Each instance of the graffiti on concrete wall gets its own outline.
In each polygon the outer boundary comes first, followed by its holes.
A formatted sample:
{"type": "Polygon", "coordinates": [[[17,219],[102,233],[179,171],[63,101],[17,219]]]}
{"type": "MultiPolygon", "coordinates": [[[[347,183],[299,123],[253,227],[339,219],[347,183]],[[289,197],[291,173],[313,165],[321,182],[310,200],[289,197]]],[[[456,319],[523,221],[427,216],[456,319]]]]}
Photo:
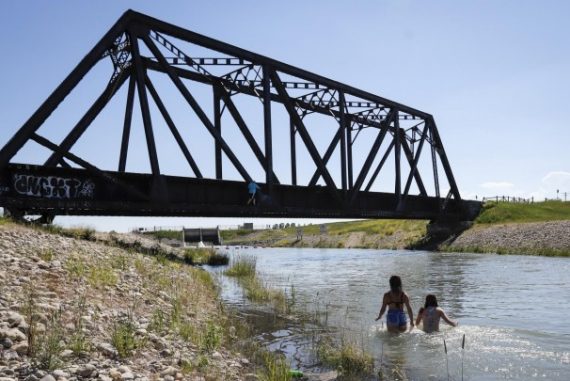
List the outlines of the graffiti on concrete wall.
{"type": "Polygon", "coordinates": [[[40,176],[24,174],[15,174],[13,180],[13,188],[18,194],[30,196],[54,199],[94,198],[95,185],[90,179],[83,181],[73,178],[68,178],[53,176],[40,176]]]}

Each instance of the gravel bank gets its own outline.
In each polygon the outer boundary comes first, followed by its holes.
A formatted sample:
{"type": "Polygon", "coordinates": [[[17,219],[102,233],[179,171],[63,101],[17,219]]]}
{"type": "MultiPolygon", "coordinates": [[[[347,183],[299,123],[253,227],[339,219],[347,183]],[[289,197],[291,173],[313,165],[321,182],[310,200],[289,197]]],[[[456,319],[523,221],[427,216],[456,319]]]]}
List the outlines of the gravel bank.
{"type": "Polygon", "coordinates": [[[463,251],[474,250],[484,252],[496,252],[530,254],[542,254],[551,251],[554,253],[558,252],[562,255],[565,253],[570,253],[570,221],[559,221],[532,223],[514,223],[495,225],[476,225],[470,229],[462,233],[452,244],[445,248],[445,250],[458,251],[463,251]]]}
{"type": "MultiPolygon", "coordinates": [[[[161,262],[152,257],[100,243],[69,238],[18,225],[9,224],[0,226],[0,380],[59,381],[92,380],[110,381],[127,380],[161,380],[165,381],[184,380],[257,380],[249,360],[224,347],[222,335],[228,335],[217,324],[224,319],[213,284],[204,271],[169,261],[161,262]]],[[[143,242],[141,246],[154,244],[143,242]]]]}

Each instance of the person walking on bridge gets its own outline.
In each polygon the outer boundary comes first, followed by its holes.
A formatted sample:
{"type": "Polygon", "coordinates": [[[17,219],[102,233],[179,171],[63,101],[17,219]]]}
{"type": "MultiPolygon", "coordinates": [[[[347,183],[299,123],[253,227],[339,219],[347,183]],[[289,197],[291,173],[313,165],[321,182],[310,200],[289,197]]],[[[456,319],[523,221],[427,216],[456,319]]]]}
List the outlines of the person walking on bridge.
{"type": "Polygon", "coordinates": [[[407,328],[407,320],[406,315],[404,312],[404,306],[405,304],[410,321],[410,330],[413,329],[414,325],[413,313],[408,296],[402,289],[402,282],[399,276],[394,275],[389,279],[390,290],[384,294],[381,308],[378,316],[375,320],[377,321],[381,319],[387,308],[388,308],[386,323],[388,331],[396,333],[405,332],[407,328]]]}
{"type": "Polygon", "coordinates": [[[251,181],[248,185],[248,192],[250,196],[249,201],[248,199],[247,205],[253,204],[251,205],[255,206],[257,202],[257,194],[260,189],[260,187],[253,181],[251,181]]]}

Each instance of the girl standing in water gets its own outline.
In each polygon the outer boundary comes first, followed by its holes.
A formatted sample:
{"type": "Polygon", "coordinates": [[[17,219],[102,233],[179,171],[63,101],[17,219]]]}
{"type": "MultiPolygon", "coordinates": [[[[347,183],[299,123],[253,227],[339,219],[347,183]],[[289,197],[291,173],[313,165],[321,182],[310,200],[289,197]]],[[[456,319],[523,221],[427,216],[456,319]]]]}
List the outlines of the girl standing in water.
{"type": "Polygon", "coordinates": [[[437,300],[436,296],[432,294],[427,294],[424,307],[420,309],[416,322],[418,326],[423,319],[423,329],[426,333],[430,333],[435,331],[439,331],[439,322],[441,318],[448,324],[454,327],[458,325],[458,321],[453,321],[449,319],[444,310],[439,307],[438,306],[437,300]]]}
{"type": "Polygon", "coordinates": [[[385,293],[383,297],[382,306],[376,321],[381,319],[387,307],[388,309],[386,324],[389,332],[404,332],[407,328],[407,319],[403,309],[405,304],[410,320],[410,330],[414,327],[413,313],[410,304],[408,295],[402,290],[402,283],[400,277],[394,275],[389,279],[390,291],[385,293]]]}

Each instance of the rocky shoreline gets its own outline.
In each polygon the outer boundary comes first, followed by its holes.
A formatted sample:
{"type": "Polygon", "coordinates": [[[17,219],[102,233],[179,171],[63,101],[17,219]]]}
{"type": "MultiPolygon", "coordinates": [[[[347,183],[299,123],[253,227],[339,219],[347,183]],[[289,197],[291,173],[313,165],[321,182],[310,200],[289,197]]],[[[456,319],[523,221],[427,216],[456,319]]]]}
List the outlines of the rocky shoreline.
{"type": "Polygon", "coordinates": [[[461,233],[457,236],[427,248],[421,243],[428,240],[426,228],[408,231],[396,231],[389,235],[378,235],[355,232],[334,235],[326,234],[306,234],[300,239],[285,232],[270,232],[258,231],[247,235],[243,235],[225,243],[231,245],[259,246],[264,247],[297,247],[320,248],[355,248],[378,249],[423,249],[453,252],[467,252],[559,256],[570,256],[570,220],[559,221],[492,224],[476,224],[461,233]]]}
{"type": "Polygon", "coordinates": [[[570,256],[570,220],[526,223],[516,223],[485,225],[476,225],[465,231],[451,243],[442,247],[443,250],[454,251],[465,251],[490,252],[511,254],[570,256]]]}
{"type": "MultiPolygon", "coordinates": [[[[0,226],[0,381],[26,380],[30,381],[123,380],[168,380],[257,380],[255,368],[248,358],[226,347],[235,333],[235,327],[230,326],[218,301],[214,283],[205,271],[170,261],[160,261],[153,257],[110,245],[104,236],[96,237],[104,242],[78,240],[11,223],[0,226]]],[[[156,242],[142,243],[141,247],[156,245],[156,242]]]]}

